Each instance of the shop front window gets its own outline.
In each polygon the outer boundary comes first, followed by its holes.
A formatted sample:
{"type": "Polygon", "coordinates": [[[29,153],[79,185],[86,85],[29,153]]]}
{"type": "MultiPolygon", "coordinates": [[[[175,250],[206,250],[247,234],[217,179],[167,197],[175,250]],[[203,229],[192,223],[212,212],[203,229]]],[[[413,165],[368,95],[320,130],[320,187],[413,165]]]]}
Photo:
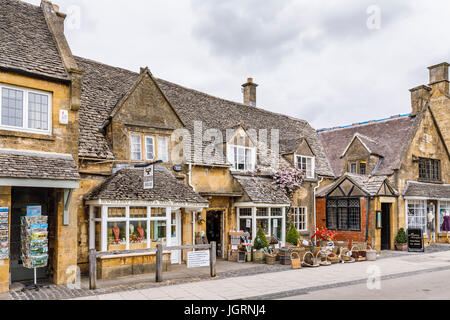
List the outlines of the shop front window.
{"type": "Polygon", "coordinates": [[[143,249],[147,248],[147,222],[145,221],[130,221],[129,226],[129,238],[130,250],[143,249]]]}
{"type": "Polygon", "coordinates": [[[107,226],[108,234],[108,251],[119,251],[126,250],[126,223],[124,222],[108,222],[107,226]]]}
{"type": "Polygon", "coordinates": [[[427,208],[426,201],[416,200],[408,200],[408,229],[421,229],[424,233],[426,232],[427,216],[427,208]]]}
{"type": "Polygon", "coordinates": [[[151,221],[150,224],[151,227],[150,232],[150,237],[152,244],[152,246],[156,244],[166,244],[166,228],[167,224],[166,221],[151,221]]]}
{"type": "Polygon", "coordinates": [[[280,241],[284,241],[283,236],[283,223],[284,219],[283,212],[284,212],[282,208],[271,208],[267,207],[263,208],[258,208],[254,209],[250,208],[238,208],[238,223],[239,221],[238,229],[241,231],[250,233],[252,239],[254,238],[253,231],[254,230],[258,231],[260,227],[266,236],[276,237],[275,238],[280,241]],[[256,212],[253,215],[253,209],[256,212]],[[255,220],[255,225],[253,224],[255,220]]]}
{"type": "Polygon", "coordinates": [[[439,232],[444,232],[444,230],[442,228],[444,221],[444,217],[446,216],[450,216],[450,201],[441,201],[439,204],[439,223],[438,228],[439,232]]]}

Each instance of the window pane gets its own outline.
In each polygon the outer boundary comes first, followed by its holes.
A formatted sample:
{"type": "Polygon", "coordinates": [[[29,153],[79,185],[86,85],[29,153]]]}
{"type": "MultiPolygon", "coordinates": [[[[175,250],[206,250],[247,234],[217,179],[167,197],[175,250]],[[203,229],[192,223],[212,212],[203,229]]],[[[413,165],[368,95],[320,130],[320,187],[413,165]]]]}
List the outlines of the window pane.
{"type": "Polygon", "coordinates": [[[424,233],[426,229],[427,219],[426,205],[425,201],[410,201],[412,200],[408,201],[408,228],[417,229],[422,229],[424,233]]]}
{"type": "Polygon", "coordinates": [[[126,216],[126,209],[124,208],[108,208],[108,217],[111,218],[125,218],[126,216]]]}
{"type": "Polygon", "coordinates": [[[240,231],[247,232],[251,235],[252,233],[252,220],[249,216],[249,218],[240,219],[240,231]]]}
{"type": "Polygon", "coordinates": [[[271,208],[271,216],[282,217],[282,209],[280,208],[271,208]]]}
{"type": "Polygon", "coordinates": [[[166,221],[151,221],[150,224],[151,228],[150,233],[151,242],[153,247],[156,243],[166,244],[166,221]]]}
{"type": "Polygon", "coordinates": [[[151,217],[166,217],[166,208],[151,208],[151,217]]]}
{"type": "Polygon", "coordinates": [[[145,207],[130,207],[130,218],[147,218],[147,208],[145,207]]]}
{"type": "Polygon", "coordinates": [[[438,231],[443,232],[445,231],[442,229],[444,221],[444,217],[448,215],[450,215],[450,201],[444,201],[440,202],[439,219],[438,231]]]}
{"type": "Polygon", "coordinates": [[[264,216],[262,217],[268,216],[268,208],[257,208],[257,212],[256,215],[259,216],[264,216]]]}
{"type": "Polygon", "coordinates": [[[327,228],[329,229],[336,230],[337,228],[337,201],[335,200],[328,200],[327,203],[327,228]]]}
{"type": "Polygon", "coordinates": [[[159,160],[162,160],[163,162],[167,162],[169,161],[169,157],[168,152],[169,154],[168,145],[168,138],[166,137],[158,137],[158,150],[159,160]]]}
{"type": "Polygon", "coordinates": [[[271,232],[272,232],[271,236],[276,238],[281,241],[282,222],[282,219],[280,218],[273,219],[272,217],[271,222],[272,229],[271,232]]]}
{"type": "Polygon", "coordinates": [[[17,90],[2,88],[2,117],[1,121],[2,125],[18,127],[23,127],[23,92],[17,90]]]}
{"type": "Polygon", "coordinates": [[[152,137],[146,137],[146,159],[149,160],[153,160],[154,158],[154,138],[152,137]]]}
{"type": "Polygon", "coordinates": [[[130,221],[129,225],[130,245],[130,250],[143,249],[147,248],[147,222],[145,221],[130,221]]]}
{"type": "Polygon", "coordinates": [[[131,138],[131,159],[136,161],[141,160],[142,160],[141,141],[141,136],[137,135],[132,135],[131,138]]]}
{"type": "Polygon", "coordinates": [[[252,215],[252,209],[250,208],[240,208],[239,211],[239,213],[241,217],[243,216],[247,216],[251,217],[252,215]]]}
{"type": "Polygon", "coordinates": [[[257,232],[261,226],[263,231],[266,236],[269,236],[269,220],[267,219],[263,219],[257,218],[256,222],[257,232]]]}
{"type": "Polygon", "coordinates": [[[41,95],[33,93],[29,93],[28,110],[28,127],[31,129],[48,130],[48,97],[45,95],[41,95]]]}
{"type": "Polygon", "coordinates": [[[121,251],[126,250],[126,223],[124,222],[111,222],[107,224],[108,228],[108,251],[121,251]]]}

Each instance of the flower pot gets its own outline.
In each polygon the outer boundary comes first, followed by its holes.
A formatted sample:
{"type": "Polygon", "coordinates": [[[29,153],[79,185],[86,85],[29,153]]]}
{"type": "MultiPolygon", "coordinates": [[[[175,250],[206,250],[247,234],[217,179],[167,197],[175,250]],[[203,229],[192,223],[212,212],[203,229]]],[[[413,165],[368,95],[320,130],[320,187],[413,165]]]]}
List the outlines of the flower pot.
{"type": "Polygon", "coordinates": [[[256,263],[264,264],[265,262],[265,254],[263,250],[255,250],[253,254],[253,261],[256,263]]]}
{"type": "Polygon", "coordinates": [[[407,251],[408,247],[409,246],[405,243],[406,244],[395,244],[396,250],[399,251],[407,251]]]}

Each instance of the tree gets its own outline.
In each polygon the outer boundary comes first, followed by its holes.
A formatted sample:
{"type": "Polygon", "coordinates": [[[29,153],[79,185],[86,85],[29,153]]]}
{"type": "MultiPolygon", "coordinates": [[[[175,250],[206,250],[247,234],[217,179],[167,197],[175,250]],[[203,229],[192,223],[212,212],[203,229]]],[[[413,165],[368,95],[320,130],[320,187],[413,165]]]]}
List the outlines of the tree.
{"type": "Polygon", "coordinates": [[[260,226],[254,241],[254,248],[257,250],[259,250],[270,247],[269,246],[269,244],[265,235],[262,228],[260,226]]]}
{"type": "Polygon", "coordinates": [[[294,245],[296,245],[298,244],[299,236],[300,238],[299,233],[294,224],[295,223],[291,223],[290,229],[288,232],[286,240],[289,244],[290,243],[294,245]]]}

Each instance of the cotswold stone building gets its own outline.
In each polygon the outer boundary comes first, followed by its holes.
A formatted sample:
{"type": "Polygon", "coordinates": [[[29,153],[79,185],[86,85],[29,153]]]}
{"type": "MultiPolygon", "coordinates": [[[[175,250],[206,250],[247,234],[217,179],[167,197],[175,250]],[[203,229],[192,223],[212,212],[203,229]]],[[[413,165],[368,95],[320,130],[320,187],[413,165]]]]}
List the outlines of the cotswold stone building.
{"type": "MultiPolygon", "coordinates": [[[[398,227],[421,224],[425,205],[433,203],[437,211],[448,206],[448,149],[449,145],[448,76],[446,64],[432,68],[432,85],[413,89],[413,115],[342,129],[316,132],[306,121],[267,111],[257,107],[257,85],[251,78],[243,85],[244,103],[228,101],[154,77],[147,67],[134,72],[73,55],[64,36],[64,16],[56,5],[44,0],[38,7],[15,0],[0,0],[0,207],[9,210],[9,259],[0,260],[0,292],[8,291],[11,282],[32,279],[32,271],[25,269],[20,256],[20,217],[25,215],[29,206],[40,206],[49,220],[49,266],[39,270],[39,277],[50,277],[56,284],[64,284],[80,266],[82,273],[87,271],[89,250],[112,252],[150,248],[160,244],[171,246],[199,243],[205,240],[218,242],[217,254],[225,259],[228,255],[230,230],[242,230],[254,237],[259,227],[268,235],[285,244],[287,222],[292,220],[303,238],[309,241],[317,225],[339,230],[341,239],[359,240],[367,238],[379,247],[390,247],[398,227]],[[273,184],[273,174],[278,168],[301,168],[306,177],[301,188],[290,198],[273,184]],[[144,166],[155,161],[153,188],[144,188],[144,166]],[[388,228],[376,230],[374,217],[378,209],[390,223],[388,228]]],[[[152,272],[156,263],[154,254],[124,254],[103,255],[97,264],[100,278],[106,278],[152,272]]],[[[185,262],[186,257],[179,252],[164,252],[164,267],[185,262]]]]}
{"type": "Polygon", "coordinates": [[[319,130],[319,136],[337,179],[325,181],[324,186],[318,191],[317,206],[317,225],[339,231],[339,240],[367,241],[378,250],[393,249],[395,238],[399,229],[418,228],[422,229],[427,240],[427,216],[431,212],[434,217],[437,242],[448,241],[447,233],[441,228],[446,215],[450,215],[450,166],[449,157],[450,135],[450,112],[448,64],[444,63],[430,67],[430,85],[411,89],[412,103],[411,113],[377,121],[372,121],[339,128],[319,130]]]}

